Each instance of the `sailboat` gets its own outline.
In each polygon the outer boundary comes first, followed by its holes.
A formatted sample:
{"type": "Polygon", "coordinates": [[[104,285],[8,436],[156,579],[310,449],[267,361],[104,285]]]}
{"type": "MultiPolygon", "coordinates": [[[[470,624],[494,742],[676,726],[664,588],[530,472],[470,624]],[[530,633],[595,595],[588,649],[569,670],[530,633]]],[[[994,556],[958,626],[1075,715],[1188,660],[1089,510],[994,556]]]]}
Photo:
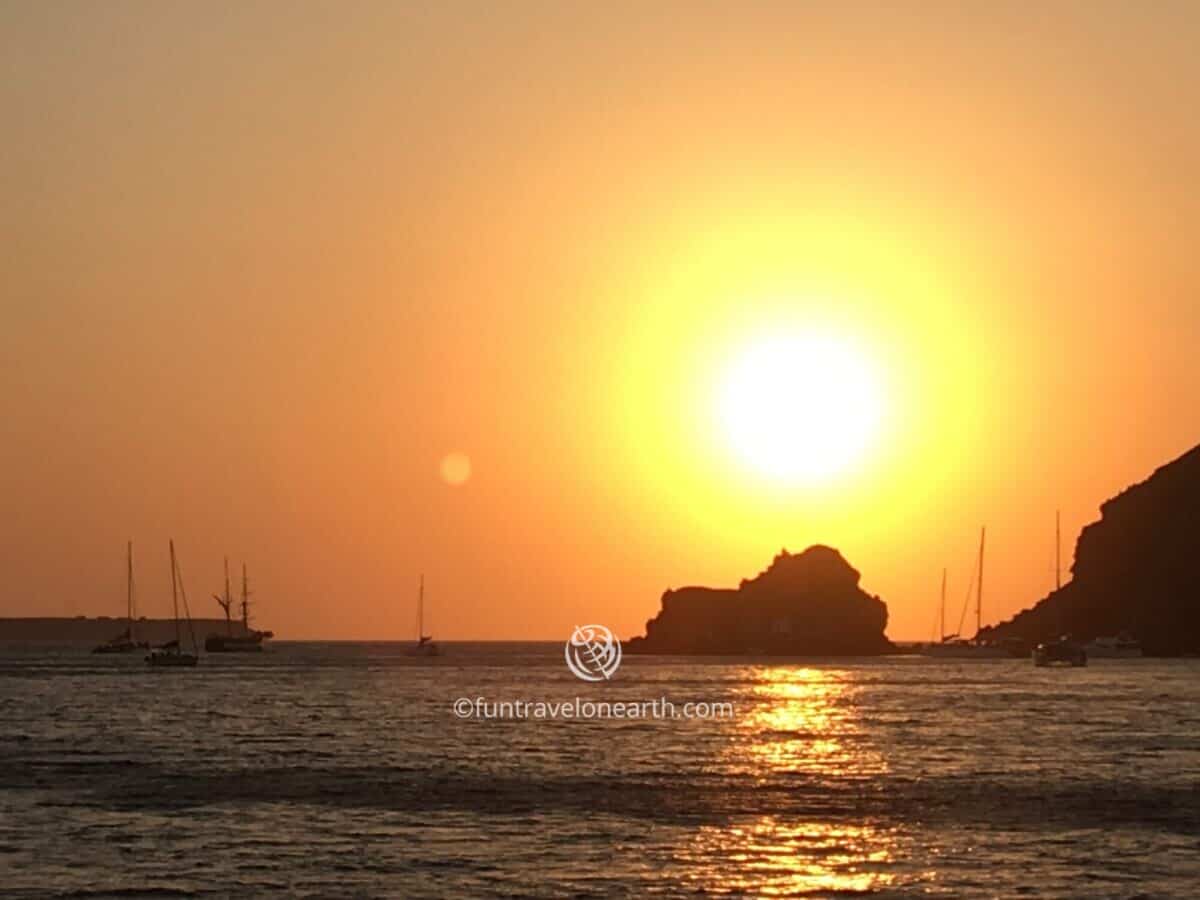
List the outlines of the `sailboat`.
{"type": "Polygon", "coordinates": [[[194,667],[198,662],[197,646],[181,576],[175,553],[173,539],[169,542],[170,552],[175,639],[151,651],[145,662],[154,667],[194,667]],[[187,624],[193,650],[189,653],[183,652],[181,645],[181,629],[179,613],[179,601],[182,597],[187,624]]]}
{"type": "Polygon", "coordinates": [[[946,610],[947,569],[943,567],[941,582],[938,624],[936,629],[935,638],[931,645],[939,643],[944,643],[947,639],[946,626],[945,622],[946,610]]]}
{"type": "Polygon", "coordinates": [[[977,562],[978,568],[976,579],[976,636],[970,640],[959,637],[957,634],[946,636],[944,632],[944,579],[943,583],[943,598],[942,639],[940,643],[931,645],[924,651],[928,655],[940,658],[982,659],[995,658],[1006,658],[1011,655],[1008,649],[1001,645],[983,641],[979,637],[982,627],[982,600],[984,551],[985,547],[986,528],[982,528],[977,562]]]}
{"type": "Polygon", "coordinates": [[[232,600],[231,596],[228,563],[227,557],[225,563],[225,580],[224,595],[213,595],[226,614],[227,635],[209,634],[205,642],[205,650],[209,652],[260,652],[263,648],[263,640],[274,637],[273,632],[251,629],[249,619],[249,596],[247,572],[245,562],[242,567],[241,609],[243,630],[242,634],[234,635],[231,616],[232,600]]]}
{"type": "Polygon", "coordinates": [[[99,654],[114,654],[127,653],[148,649],[148,643],[137,641],[135,630],[135,593],[132,557],[132,544],[130,540],[127,544],[127,625],[124,631],[106,642],[95,647],[92,652],[99,654]]]}
{"type": "MultiPolygon", "coordinates": [[[[1063,666],[1082,667],[1087,665],[1088,652],[1081,644],[1066,634],[1062,634],[1058,639],[1037,644],[1031,654],[1035,666],[1040,667],[1063,666]]],[[[1061,590],[1061,530],[1060,513],[1056,510],[1055,555],[1055,591],[1061,590]]],[[[1060,631],[1062,623],[1060,611],[1059,620],[1060,631]]]]}
{"type": "Polygon", "coordinates": [[[424,635],[424,579],[422,574],[420,581],[418,600],[418,626],[417,631],[418,643],[409,649],[409,655],[430,657],[439,656],[441,652],[437,644],[433,642],[432,636],[424,635]]]}

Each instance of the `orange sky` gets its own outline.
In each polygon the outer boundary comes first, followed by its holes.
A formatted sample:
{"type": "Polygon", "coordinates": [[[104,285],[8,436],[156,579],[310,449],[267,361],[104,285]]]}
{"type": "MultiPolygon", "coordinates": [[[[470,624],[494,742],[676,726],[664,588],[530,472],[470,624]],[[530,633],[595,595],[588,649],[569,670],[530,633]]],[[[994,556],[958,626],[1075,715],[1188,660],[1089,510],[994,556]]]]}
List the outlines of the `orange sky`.
{"type": "Polygon", "coordinates": [[[418,575],[425,572],[435,635],[444,638],[563,638],[574,623],[601,621],[626,636],[640,632],[666,586],[733,584],[758,572],[780,548],[832,543],[864,574],[863,587],[888,601],[893,639],[929,637],[942,565],[956,611],[973,563],[979,524],[989,525],[986,619],[1027,607],[1052,584],[1054,508],[1062,508],[1066,551],[1105,498],[1200,441],[1200,259],[1195,252],[1200,211],[1200,14],[1194,4],[1063,3],[1035,12],[1020,4],[602,4],[430,4],[5,4],[0,7],[0,304],[1,615],[119,614],[123,605],[124,541],[134,539],[144,612],[169,612],[168,536],[174,536],[194,611],[215,615],[222,554],[248,561],[264,624],[282,637],[410,638],[418,575]],[[766,480],[732,455],[711,411],[723,368],[761,334],[835,330],[871,359],[887,396],[884,424],[861,460],[824,484],[785,485],[766,480]],[[449,487],[439,465],[452,450],[470,457],[470,478],[449,487]]]}

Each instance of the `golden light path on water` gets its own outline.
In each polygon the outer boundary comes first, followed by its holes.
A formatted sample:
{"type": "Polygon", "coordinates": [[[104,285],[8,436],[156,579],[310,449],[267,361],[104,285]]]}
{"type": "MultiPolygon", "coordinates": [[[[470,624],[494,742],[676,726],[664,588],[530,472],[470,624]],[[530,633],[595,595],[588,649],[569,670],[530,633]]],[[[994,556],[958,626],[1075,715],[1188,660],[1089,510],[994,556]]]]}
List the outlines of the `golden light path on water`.
{"type": "MultiPolygon", "coordinates": [[[[855,696],[860,690],[844,672],[806,668],[778,667],[752,670],[752,681],[747,693],[749,713],[740,719],[727,752],[730,770],[766,782],[796,776],[820,783],[868,780],[887,773],[887,761],[862,730],[855,696]]],[[[897,828],[865,822],[846,821],[844,817],[791,819],[767,814],[755,821],[722,827],[703,826],[696,834],[687,856],[698,861],[727,860],[733,865],[721,866],[704,880],[706,889],[719,893],[751,893],[761,896],[789,896],[814,892],[867,892],[895,885],[894,866],[901,837],[897,828]]]]}
{"type": "Polygon", "coordinates": [[[730,752],[737,753],[745,764],[740,769],[750,774],[799,772],[841,779],[871,778],[887,773],[886,759],[864,734],[859,722],[855,695],[859,689],[852,684],[845,673],[811,668],[772,668],[757,672],[751,695],[753,706],[751,712],[738,722],[741,739],[730,752]]]}
{"type": "Polygon", "coordinates": [[[865,826],[819,822],[786,822],[772,816],[765,816],[751,825],[738,825],[725,828],[703,827],[697,832],[690,850],[680,856],[683,863],[693,862],[701,869],[716,856],[731,864],[719,866],[714,878],[704,878],[706,891],[721,894],[768,896],[792,896],[817,892],[865,892],[887,887],[895,883],[895,875],[886,870],[894,857],[895,836],[892,831],[865,826]]]}

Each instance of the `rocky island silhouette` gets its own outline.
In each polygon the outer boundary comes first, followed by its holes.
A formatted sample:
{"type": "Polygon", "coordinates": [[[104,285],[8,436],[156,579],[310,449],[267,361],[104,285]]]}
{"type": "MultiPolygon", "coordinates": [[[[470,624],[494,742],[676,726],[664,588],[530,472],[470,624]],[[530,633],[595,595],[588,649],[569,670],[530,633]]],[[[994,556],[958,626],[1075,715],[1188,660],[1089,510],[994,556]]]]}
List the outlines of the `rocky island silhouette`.
{"type": "Polygon", "coordinates": [[[1147,480],[1132,486],[1101,505],[1101,519],[1085,527],[1077,540],[1071,581],[1008,621],[983,631],[984,639],[1014,638],[1031,644],[1067,634],[1080,640],[1125,633],[1138,640],[1147,655],[1179,655],[1200,653],[1200,445],[1156,470],[1147,480]]]}
{"type": "Polygon", "coordinates": [[[888,617],[886,603],[859,588],[860,574],[833,548],[816,544],[796,555],[782,549],[767,569],[754,578],[742,581],[736,590],[691,587],[665,591],[658,616],[647,622],[645,637],[632,638],[626,645],[628,652],[654,654],[736,655],[743,654],[786,655],[881,655],[895,650],[884,634],[888,617]]]}

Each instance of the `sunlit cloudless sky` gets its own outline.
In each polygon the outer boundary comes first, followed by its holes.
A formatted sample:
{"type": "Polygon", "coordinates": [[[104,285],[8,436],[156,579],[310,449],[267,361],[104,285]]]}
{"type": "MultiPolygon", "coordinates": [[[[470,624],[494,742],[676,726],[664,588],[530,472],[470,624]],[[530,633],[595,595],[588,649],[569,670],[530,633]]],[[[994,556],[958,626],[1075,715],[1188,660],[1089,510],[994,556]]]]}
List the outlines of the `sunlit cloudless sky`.
{"type": "Polygon", "coordinates": [[[985,619],[995,621],[1037,601],[1053,583],[1055,509],[1062,509],[1065,558],[1102,501],[1200,441],[1200,259],[1195,252],[1200,211],[1200,8],[1190,3],[917,4],[49,3],[0,3],[0,496],[0,615],[121,614],[125,540],[134,540],[142,612],[169,613],[168,536],[175,537],[193,614],[215,615],[222,555],[248,563],[261,623],[285,637],[411,638],[418,578],[424,572],[434,633],[441,638],[559,638],[584,621],[637,635],[670,585],[733,586],[762,569],[782,546],[836,545],[889,606],[893,639],[931,635],[942,566],[948,566],[954,619],[967,587],[981,524],[989,530],[985,619]],[[827,479],[795,484],[766,477],[732,453],[717,411],[723,373],[766,335],[834,334],[867,361],[883,395],[880,426],[863,454],[827,479]]]}

